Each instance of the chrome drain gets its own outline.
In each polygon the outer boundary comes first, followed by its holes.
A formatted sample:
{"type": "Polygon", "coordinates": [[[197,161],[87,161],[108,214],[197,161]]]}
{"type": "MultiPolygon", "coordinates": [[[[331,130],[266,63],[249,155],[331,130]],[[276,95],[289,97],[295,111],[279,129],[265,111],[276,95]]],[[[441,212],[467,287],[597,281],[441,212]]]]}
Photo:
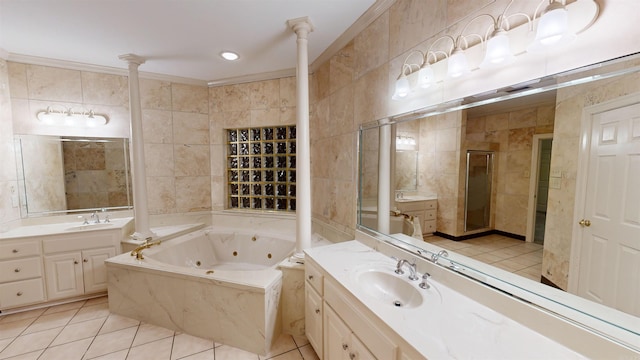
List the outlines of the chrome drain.
{"type": "Polygon", "coordinates": [[[402,303],[399,301],[397,300],[393,302],[393,305],[397,307],[402,307],[402,303]]]}

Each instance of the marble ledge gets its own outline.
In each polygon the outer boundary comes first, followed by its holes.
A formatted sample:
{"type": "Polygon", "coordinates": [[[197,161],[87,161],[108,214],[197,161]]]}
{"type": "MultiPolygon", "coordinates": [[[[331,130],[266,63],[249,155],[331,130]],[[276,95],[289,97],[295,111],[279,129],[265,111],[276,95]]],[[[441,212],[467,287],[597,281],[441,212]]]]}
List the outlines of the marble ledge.
{"type": "MultiPolygon", "coordinates": [[[[95,231],[109,231],[118,230],[126,232],[133,227],[133,217],[124,217],[122,218],[112,218],[109,223],[104,223],[96,224],[94,228],[91,224],[84,226],[81,221],[54,223],[43,223],[45,224],[30,223],[26,225],[15,227],[8,231],[0,233],[0,241],[6,240],[19,239],[27,237],[67,234],[77,234],[82,232],[95,231]]],[[[64,219],[67,220],[66,216],[64,219]]]]}

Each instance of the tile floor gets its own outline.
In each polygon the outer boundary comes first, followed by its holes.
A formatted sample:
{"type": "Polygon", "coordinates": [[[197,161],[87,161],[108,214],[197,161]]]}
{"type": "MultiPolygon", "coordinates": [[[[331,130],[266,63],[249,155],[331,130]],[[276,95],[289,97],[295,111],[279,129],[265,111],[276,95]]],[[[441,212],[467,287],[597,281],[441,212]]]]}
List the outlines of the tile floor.
{"type": "Polygon", "coordinates": [[[462,241],[454,241],[436,236],[425,237],[425,241],[449,250],[451,250],[474,259],[523,276],[535,281],[539,282],[542,271],[542,257],[543,245],[535,243],[530,243],[495,234],[462,241]]]}
{"type": "Polygon", "coordinates": [[[109,313],[107,296],[18,313],[0,316],[0,359],[23,360],[75,360],[93,359],[108,360],[140,359],[157,360],[173,360],[177,359],[192,360],[242,360],[246,359],[257,360],[269,359],[278,360],[306,360],[318,358],[306,338],[283,335],[276,342],[267,356],[260,356],[239,349],[141,322],[133,319],[109,313]]]}

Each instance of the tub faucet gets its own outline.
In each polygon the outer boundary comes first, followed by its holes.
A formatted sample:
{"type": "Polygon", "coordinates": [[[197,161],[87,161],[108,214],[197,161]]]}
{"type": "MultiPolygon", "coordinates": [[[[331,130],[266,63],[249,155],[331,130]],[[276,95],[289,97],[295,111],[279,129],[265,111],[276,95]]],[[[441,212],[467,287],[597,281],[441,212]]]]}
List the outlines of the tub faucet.
{"type": "Polygon", "coordinates": [[[416,265],[415,261],[412,263],[405,259],[399,259],[397,263],[395,273],[398,274],[404,274],[404,272],[401,268],[405,265],[407,265],[410,271],[409,280],[418,280],[419,278],[416,273],[416,265]]]}
{"type": "Polygon", "coordinates": [[[155,245],[159,245],[161,244],[161,240],[157,240],[159,241],[151,242],[147,241],[133,250],[130,254],[131,256],[135,256],[137,260],[143,260],[144,258],[142,252],[143,250],[155,245]]]}

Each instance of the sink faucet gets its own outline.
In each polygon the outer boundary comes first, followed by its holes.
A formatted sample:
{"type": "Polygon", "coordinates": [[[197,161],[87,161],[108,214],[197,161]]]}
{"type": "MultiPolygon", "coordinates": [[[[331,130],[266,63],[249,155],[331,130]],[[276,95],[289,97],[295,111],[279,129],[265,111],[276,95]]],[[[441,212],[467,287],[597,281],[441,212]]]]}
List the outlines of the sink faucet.
{"type": "Polygon", "coordinates": [[[395,273],[398,274],[404,274],[404,272],[402,269],[403,266],[406,265],[409,267],[410,274],[408,278],[410,279],[408,280],[418,280],[419,278],[416,273],[416,265],[415,261],[412,263],[405,259],[399,259],[397,263],[395,273]]]}
{"type": "Polygon", "coordinates": [[[96,224],[100,223],[100,219],[98,214],[97,211],[94,211],[92,215],[91,214],[91,218],[94,222],[96,224]]]}
{"type": "Polygon", "coordinates": [[[440,257],[448,257],[448,253],[446,250],[442,250],[437,253],[438,254],[433,254],[431,258],[431,260],[433,261],[436,265],[440,257]]]}

